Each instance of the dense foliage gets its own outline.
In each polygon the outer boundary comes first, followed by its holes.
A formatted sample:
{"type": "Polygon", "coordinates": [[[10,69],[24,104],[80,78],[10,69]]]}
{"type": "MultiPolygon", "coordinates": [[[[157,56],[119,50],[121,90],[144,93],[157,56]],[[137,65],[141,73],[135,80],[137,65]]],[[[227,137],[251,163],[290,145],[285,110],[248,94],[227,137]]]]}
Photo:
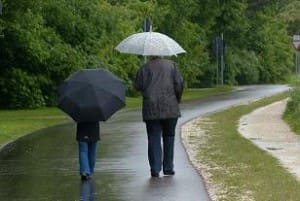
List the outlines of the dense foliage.
{"type": "Polygon", "coordinates": [[[180,43],[186,49],[187,54],[172,58],[177,62],[185,78],[187,87],[210,87],[216,83],[216,57],[212,47],[215,37],[223,33],[226,45],[225,57],[224,84],[236,84],[274,83],[284,80],[286,76],[290,74],[293,68],[293,51],[290,44],[290,35],[299,33],[300,18],[299,13],[300,2],[296,0],[225,0],[154,0],[150,1],[140,0],[3,0],[3,13],[0,17],[0,34],[4,35],[0,40],[0,107],[11,108],[31,108],[56,104],[56,88],[67,76],[81,68],[105,67],[126,81],[129,96],[135,94],[132,84],[137,68],[144,62],[144,58],[132,55],[121,54],[113,49],[120,41],[131,34],[142,31],[142,22],[145,17],[151,18],[154,31],[165,33],[180,43]]]}

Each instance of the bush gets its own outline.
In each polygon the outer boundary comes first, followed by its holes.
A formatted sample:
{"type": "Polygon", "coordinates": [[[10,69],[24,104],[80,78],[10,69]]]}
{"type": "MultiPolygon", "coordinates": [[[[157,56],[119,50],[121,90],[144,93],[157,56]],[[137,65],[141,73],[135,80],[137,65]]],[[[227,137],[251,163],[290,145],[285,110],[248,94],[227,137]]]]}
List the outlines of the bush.
{"type": "Polygon", "coordinates": [[[0,81],[0,93],[1,101],[0,99],[1,107],[6,108],[14,109],[29,108],[36,108],[41,107],[45,105],[45,101],[41,90],[38,82],[36,78],[17,68],[12,68],[0,81]]]}
{"type": "Polygon", "coordinates": [[[253,51],[250,52],[246,50],[233,49],[235,50],[230,50],[227,56],[228,56],[224,74],[225,74],[225,83],[228,84],[243,84],[241,85],[249,84],[253,84],[258,83],[259,79],[259,69],[260,65],[257,57],[253,51]]]}

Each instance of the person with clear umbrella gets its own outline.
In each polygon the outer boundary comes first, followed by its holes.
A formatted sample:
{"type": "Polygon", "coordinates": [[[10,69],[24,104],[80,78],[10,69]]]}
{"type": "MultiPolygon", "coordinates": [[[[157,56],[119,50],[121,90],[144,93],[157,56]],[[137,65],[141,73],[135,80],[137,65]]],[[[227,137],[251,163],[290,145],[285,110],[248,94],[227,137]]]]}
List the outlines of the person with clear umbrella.
{"type": "Polygon", "coordinates": [[[180,111],[179,104],[181,100],[181,96],[183,91],[183,79],[175,63],[169,60],[159,57],[151,57],[150,61],[143,65],[137,73],[135,83],[135,88],[142,93],[143,99],[143,106],[142,110],[143,114],[143,121],[145,122],[146,126],[148,141],[148,158],[152,177],[158,177],[162,167],[164,175],[175,175],[173,160],[174,160],[174,155],[175,128],[176,126],[178,117],[180,117],[180,111]],[[163,150],[161,146],[161,137],[163,141],[163,150]]]}
{"type": "Polygon", "coordinates": [[[162,168],[165,175],[175,175],[173,160],[174,160],[174,152],[175,130],[178,118],[181,115],[179,105],[183,91],[184,86],[182,76],[177,68],[176,63],[170,60],[162,58],[162,56],[171,56],[186,52],[176,41],[164,34],[157,32],[152,32],[150,28],[150,32],[145,32],[133,34],[121,41],[116,48],[119,52],[146,56],[150,56],[150,60],[140,68],[136,75],[135,84],[135,88],[142,93],[143,99],[143,106],[142,110],[143,116],[143,120],[146,124],[146,127],[148,139],[148,158],[150,166],[151,177],[159,177],[159,174],[162,168]],[[163,140],[163,150],[161,146],[161,137],[163,140]]]}

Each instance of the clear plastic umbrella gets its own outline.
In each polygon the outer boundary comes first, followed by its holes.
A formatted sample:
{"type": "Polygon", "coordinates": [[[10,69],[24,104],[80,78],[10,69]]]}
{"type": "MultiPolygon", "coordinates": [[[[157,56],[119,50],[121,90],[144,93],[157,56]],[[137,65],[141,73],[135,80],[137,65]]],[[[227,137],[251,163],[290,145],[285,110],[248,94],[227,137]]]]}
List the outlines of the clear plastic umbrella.
{"type": "Polygon", "coordinates": [[[126,53],[147,56],[170,56],[179,54],[187,52],[178,44],[178,43],[168,36],[161,33],[155,32],[141,32],[143,33],[138,33],[131,35],[119,43],[115,49],[122,53],[126,53]]]}

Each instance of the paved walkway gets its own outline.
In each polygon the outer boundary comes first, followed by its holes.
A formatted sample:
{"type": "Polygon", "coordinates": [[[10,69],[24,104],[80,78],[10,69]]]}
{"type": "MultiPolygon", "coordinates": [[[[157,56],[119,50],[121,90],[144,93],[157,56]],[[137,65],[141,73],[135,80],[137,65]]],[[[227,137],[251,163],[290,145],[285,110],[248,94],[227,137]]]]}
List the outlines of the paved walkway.
{"type": "Polygon", "coordinates": [[[286,106],[287,100],[283,100],[266,106],[258,109],[249,114],[243,116],[240,120],[239,128],[239,132],[246,138],[251,141],[260,148],[268,152],[278,159],[281,164],[289,171],[300,181],[300,136],[295,134],[286,123],[286,122],[282,120],[282,115],[285,110],[286,106]]]}

